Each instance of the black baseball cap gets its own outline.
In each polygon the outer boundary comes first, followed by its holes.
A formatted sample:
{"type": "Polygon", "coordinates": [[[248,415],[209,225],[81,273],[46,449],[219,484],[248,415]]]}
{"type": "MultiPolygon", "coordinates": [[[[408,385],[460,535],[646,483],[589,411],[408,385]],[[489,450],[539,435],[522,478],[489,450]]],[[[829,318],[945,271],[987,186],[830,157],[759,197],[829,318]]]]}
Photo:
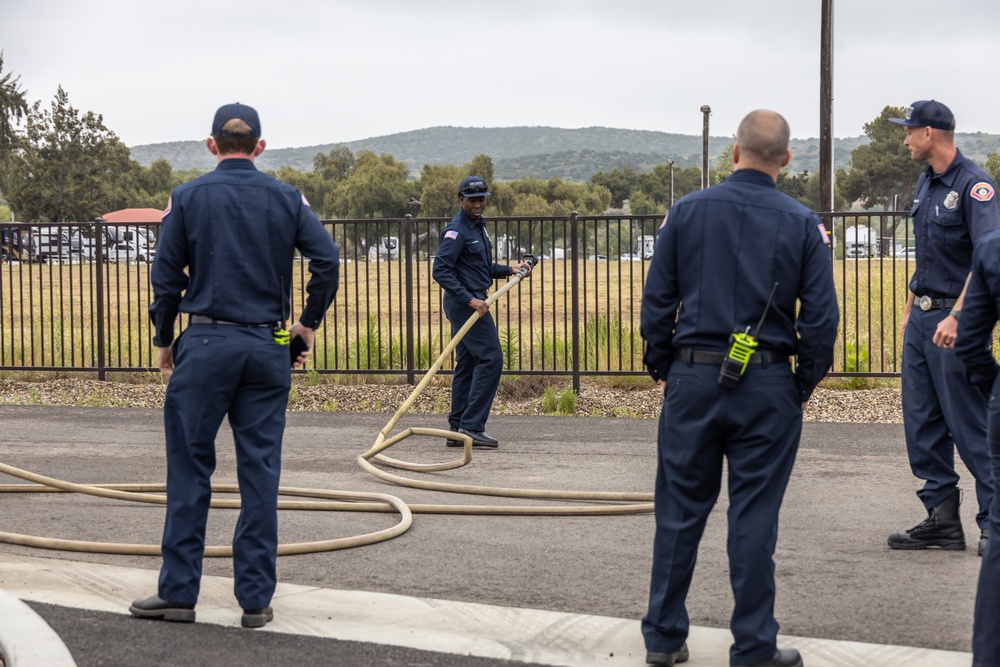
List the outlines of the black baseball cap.
{"type": "Polygon", "coordinates": [[[929,127],[942,130],[955,131],[955,119],[953,114],[947,106],[934,100],[913,102],[906,110],[906,118],[890,118],[890,122],[911,127],[929,127]]]}
{"type": "Polygon", "coordinates": [[[214,119],[211,132],[212,136],[245,137],[249,135],[231,133],[224,131],[223,126],[232,119],[241,119],[248,124],[251,131],[249,136],[261,138],[261,126],[257,111],[252,107],[237,102],[237,103],[224,105],[217,110],[214,119]]]}
{"type": "Polygon", "coordinates": [[[478,176],[469,176],[462,180],[459,189],[459,195],[465,197],[470,197],[483,196],[487,197],[491,195],[484,179],[478,176]]]}

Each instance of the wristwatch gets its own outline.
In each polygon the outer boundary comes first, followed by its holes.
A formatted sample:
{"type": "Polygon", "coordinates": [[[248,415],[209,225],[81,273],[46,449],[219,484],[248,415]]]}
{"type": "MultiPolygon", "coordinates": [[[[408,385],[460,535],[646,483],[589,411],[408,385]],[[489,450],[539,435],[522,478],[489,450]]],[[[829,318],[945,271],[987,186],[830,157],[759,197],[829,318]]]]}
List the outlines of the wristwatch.
{"type": "Polygon", "coordinates": [[[959,315],[960,317],[961,310],[957,309],[952,309],[949,314],[957,320],[959,320],[959,315]]]}

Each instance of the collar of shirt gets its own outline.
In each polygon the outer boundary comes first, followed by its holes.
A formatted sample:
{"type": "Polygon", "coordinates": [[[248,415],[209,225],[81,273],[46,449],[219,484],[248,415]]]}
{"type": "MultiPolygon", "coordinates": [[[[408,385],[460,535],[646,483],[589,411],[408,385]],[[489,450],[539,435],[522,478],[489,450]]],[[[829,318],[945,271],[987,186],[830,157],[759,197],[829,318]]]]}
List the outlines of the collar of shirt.
{"type": "Polygon", "coordinates": [[[958,173],[966,160],[959,150],[956,148],[956,154],[952,162],[941,174],[935,174],[929,164],[925,170],[929,179],[936,179],[948,188],[952,187],[957,177],[958,173]]]}
{"type": "Polygon", "coordinates": [[[485,228],[485,217],[481,216],[478,220],[472,218],[463,209],[459,211],[459,215],[463,222],[472,228],[485,228]]]}
{"type": "Polygon", "coordinates": [[[740,169],[734,171],[727,179],[727,181],[752,183],[753,184],[767,186],[771,188],[776,188],[776,183],[769,174],[753,169],[740,169]]]}
{"type": "Polygon", "coordinates": [[[237,169],[256,170],[256,167],[252,159],[246,158],[227,158],[218,162],[216,166],[216,170],[226,170],[237,169]]]}

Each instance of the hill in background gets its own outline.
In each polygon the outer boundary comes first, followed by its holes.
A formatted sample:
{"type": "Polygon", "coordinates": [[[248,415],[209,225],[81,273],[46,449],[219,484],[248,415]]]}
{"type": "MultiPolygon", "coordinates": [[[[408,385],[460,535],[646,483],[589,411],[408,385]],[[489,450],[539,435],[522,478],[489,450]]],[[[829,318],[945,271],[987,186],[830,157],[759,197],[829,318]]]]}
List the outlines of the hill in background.
{"type": "MultiPolygon", "coordinates": [[[[355,152],[363,150],[390,154],[409,167],[411,176],[416,177],[424,165],[464,164],[480,153],[493,157],[496,178],[502,180],[532,177],[543,179],[554,177],[580,182],[587,181],[595,172],[626,168],[642,172],[672,160],[680,168],[701,166],[702,136],[597,127],[574,129],[542,127],[480,128],[436,127],[353,141],[295,148],[267,149],[256,162],[263,169],[277,169],[285,165],[301,171],[312,171],[313,156],[343,145],[355,152]]],[[[160,158],[166,159],[174,169],[212,169],[216,161],[205,149],[203,141],[184,141],[136,146],[131,148],[133,159],[146,166],[160,158]]],[[[974,134],[956,134],[956,142],[967,156],[982,164],[990,152],[1000,152],[1000,135],[974,134]]],[[[818,170],[819,139],[791,139],[792,161],[789,167],[795,172],[818,170]]],[[[849,168],[851,150],[867,141],[867,137],[834,139],[834,168],[849,168]]],[[[709,137],[709,155],[713,163],[732,142],[733,137],[709,137]]]]}

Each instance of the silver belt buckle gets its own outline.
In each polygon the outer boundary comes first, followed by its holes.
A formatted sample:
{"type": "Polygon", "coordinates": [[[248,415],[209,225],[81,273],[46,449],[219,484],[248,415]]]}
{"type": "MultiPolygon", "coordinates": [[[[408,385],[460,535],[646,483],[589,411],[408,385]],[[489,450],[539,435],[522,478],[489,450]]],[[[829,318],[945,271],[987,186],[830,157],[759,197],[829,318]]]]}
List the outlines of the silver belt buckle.
{"type": "Polygon", "coordinates": [[[918,306],[924,311],[931,310],[933,302],[930,296],[925,295],[920,297],[918,306]]]}

